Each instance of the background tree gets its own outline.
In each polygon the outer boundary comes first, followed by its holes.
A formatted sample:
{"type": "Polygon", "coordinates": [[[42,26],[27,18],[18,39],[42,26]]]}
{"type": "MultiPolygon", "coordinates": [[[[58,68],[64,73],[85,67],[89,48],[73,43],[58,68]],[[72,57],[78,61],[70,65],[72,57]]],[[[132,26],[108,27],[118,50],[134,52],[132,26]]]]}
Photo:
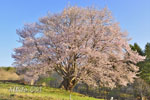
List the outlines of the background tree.
{"type": "Polygon", "coordinates": [[[18,48],[16,48],[13,57],[15,60],[14,64],[18,67],[18,70],[22,70],[24,68],[28,68],[25,74],[28,80],[33,79],[35,80],[38,79],[38,75],[47,73],[47,71],[55,71],[63,77],[62,86],[67,90],[71,90],[76,84],[80,82],[84,82],[88,84],[88,85],[92,85],[96,86],[98,83],[99,85],[113,88],[117,85],[127,85],[127,83],[132,82],[136,76],[136,74],[138,71],[138,67],[136,67],[136,63],[143,60],[145,57],[140,56],[135,52],[131,50],[128,44],[128,39],[126,33],[121,31],[118,23],[114,21],[112,17],[110,12],[106,8],[99,10],[92,8],[69,7],[64,9],[61,13],[54,14],[50,14],[40,19],[40,22],[26,25],[24,27],[22,30],[17,30],[17,34],[18,34],[20,38],[19,42],[21,42],[22,46],[18,48]]]}
{"type": "MultiPolygon", "coordinates": [[[[150,43],[147,43],[145,46],[145,50],[142,50],[140,47],[140,45],[139,47],[137,43],[134,43],[133,47],[131,44],[130,46],[133,51],[137,51],[140,55],[145,55],[146,57],[147,58],[143,61],[138,63],[137,66],[139,66],[139,70],[140,74],[139,75],[141,79],[142,80],[143,80],[149,84],[150,84],[150,60],[149,62],[150,56],[150,43]]],[[[143,81],[139,81],[137,82],[141,82],[143,81]]]]}
{"type": "Polygon", "coordinates": [[[139,55],[144,56],[144,53],[140,46],[136,43],[133,44],[135,45],[131,45],[130,43],[130,46],[133,51],[137,51],[139,55]]]}
{"type": "Polygon", "coordinates": [[[140,96],[141,100],[146,100],[146,98],[150,97],[149,93],[150,95],[150,85],[146,83],[143,79],[139,78],[137,79],[136,80],[133,85],[134,92],[133,90],[133,92],[135,97],[140,96]]]}
{"type": "Polygon", "coordinates": [[[148,61],[150,58],[150,43],[147,43],[145,47],[144,54],[145,52],[146,58],[148,61]]]}
{"type": "Polygon", "coordinates": [[[150,62],[146,60],[145,61],[138,63],[138,65],[140,68],[140,74],[139,74],[142,79],[150,85],[150,62]]]}
{"type": "Polygon", "coordinates": [[[143,61],[139,63],[138,62],[138,66],[140,67],[140,76],[143,80],[149,84],[150,84],[150,59],[149,61],[150,57],[150,43],[147,43],[145,46],[144,54],[146,57],[147,58],[143,61]]]}

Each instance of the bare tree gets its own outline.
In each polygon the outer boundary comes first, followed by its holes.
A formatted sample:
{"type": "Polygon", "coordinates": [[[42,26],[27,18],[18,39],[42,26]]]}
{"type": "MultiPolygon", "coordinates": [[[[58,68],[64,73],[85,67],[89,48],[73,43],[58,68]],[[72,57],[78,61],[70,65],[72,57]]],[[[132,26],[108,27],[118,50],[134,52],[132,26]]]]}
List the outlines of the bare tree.
{"type": "Polygon", "coordinates": [[[46,74],[46,72],[54,70],[63,77],[62,86],[67,90],[71,90],[79,82],[84,82],[90,85],[96,86],[98,84],[109,87],[113,88],[117,85],[126,85],[130,82],[133,82],[136,75],[138,71],[138,67],[136,67],[136,63],[143,60],[145,58],[140,56],[135,52],[131,50],[128,44],[129,39],[127,37],[127,32],[122,32],[117,22],[115,22],[111,15],[111,12],[107,10],[107,8],[100,10],[92,8],[69,7],[64,9],[61,13],[53,14],[49,14],[41,19],[36,23],[25,25],[23,29],[16,31],[20,37],[19,43],[21,41],[22,46],[14,50],[13,58],[15,59],[14,65],[19,67],[17,68],[20,70],[27,67],[27,76],[32,76],[32,78],[28,78],[28,80],[34,78],[32,79],[37,79],[39,74],[46,74]]]}
{"type": "Polygon", "coordinates": [[[148,100],[146,98],[150,97],[150,88],[149,84],[146,83],[143,79],[139,78],[137,78],[134,83],[133,86],[134,91],[133,91],[135,95],[135,97],[138,96],[140,96],[141,100],[148,100]]]}

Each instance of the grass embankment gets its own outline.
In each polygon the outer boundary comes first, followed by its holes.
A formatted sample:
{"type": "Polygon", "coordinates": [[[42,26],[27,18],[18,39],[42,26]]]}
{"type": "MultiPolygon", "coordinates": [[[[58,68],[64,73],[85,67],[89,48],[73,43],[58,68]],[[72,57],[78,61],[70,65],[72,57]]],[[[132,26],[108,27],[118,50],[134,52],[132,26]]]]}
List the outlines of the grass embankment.
{"type": "MultiPolygon", "coordinates": [[[[1,83],[0,81],[0,100],[69,100],[70,96],[70,92],[68,92],[64,90],[58,89],[47,87],[40,87],[42,88],[38,87],[25,85],[23,85],[12,83],[1,83]],[[16,89],[18,86],[18,92],[17,92],[12,89],[16,89]],[[26,91],[23,91],[24,90],[26,91]]],[[[103,100],[101,99],[97,99],[90,97],[85,96],[78,93],[71,93],[71,100],[103,100]]]]}
{"type": "MultiPolygon", "coordinates": [[[[26,85],[22,85],[14,83],[4,83],[0,82],[0,100],[69,100],[70,96],[70,92],[68,92],[64,90],[53,88],[48,87],[44,87],[40,88],[40,87],[26,85]],[[18,87],[18,91],[17,89],[18,87]]],[[[0,80],[16,80],[20,79],[20,75],[19,77],[16,73],[16,69],[12,67],[0,67],[0,80]]],[[[101,99],[97,99],[85,96],[78,93],[71,93],[71,100],[99,100],[101,99]]]]}
{"type": "Polygon", "coordinates": [[[16,69],[12,67],[0,67],[0,80],[19,80],[20,78],[16,73],[16,69]]]}

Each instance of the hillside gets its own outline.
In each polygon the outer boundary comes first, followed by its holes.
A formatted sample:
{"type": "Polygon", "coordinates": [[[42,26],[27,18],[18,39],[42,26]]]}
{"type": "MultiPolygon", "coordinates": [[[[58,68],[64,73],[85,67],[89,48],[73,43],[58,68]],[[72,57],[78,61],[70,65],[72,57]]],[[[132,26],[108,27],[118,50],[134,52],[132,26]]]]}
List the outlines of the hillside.
{"type": "MultiPolygon", "coordinates": [[[[5,84],[0,82],[0,100],[69,100],[70,96],[70,92],[68,92],[64,90],[58,89],[47,87],[37,87],[33,86],[23,85],[12,83],[5,83],[5,84]]],[[[90,97],[85,96],[78,93],[71,93],[71,97],[72,99],[70,100],[103,100],[101,99],[97,99],[90,97]]]]}
{"type": "Polygon", "coordinates": [[[16,69],[13,67],[0,67],[0,80],[19,80],[20,78],[16,73],[16,69]]]}

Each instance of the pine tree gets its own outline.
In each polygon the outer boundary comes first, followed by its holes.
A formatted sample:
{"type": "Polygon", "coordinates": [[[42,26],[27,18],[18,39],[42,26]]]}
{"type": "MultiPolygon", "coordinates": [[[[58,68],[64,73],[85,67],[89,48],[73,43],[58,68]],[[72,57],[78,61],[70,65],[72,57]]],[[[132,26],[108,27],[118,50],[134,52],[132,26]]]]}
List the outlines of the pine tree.
{"type": "Polygon", "coordinates": [[[144,53],[140,46],[136,43],[133,44],[135,45],[131,45],[130,43],[130,47],[133,51],[137,51],[139,55],[144,56],[144,53]]]}
{"type": "MultiPolygon", "coordinates": [[[[138,63],[137,66],[139,66],[140,72],[140,77],[145,80],[149,85],[150,83],[150,43],[147,43],[145,46],[144,54],[146,57],[147,58],[143,61],[138,63]]],[[[130,49],[134,50],[136,48],[137,49],[138,47],[137,45],[137,48],[135,44],[134,47],[134,49],[132,48],[130,49]]],[[[139,50],[137,50],[137,51],[141,51],[139,50]]],[[[139,54],[141,53],[139,52],[138,52],[139,54]]]]}
{"type": "Polygon", "coordinates": [[[149,60],[150,58],[150,43],[147,43],[145,47],[145,51],[144,52],[146,56],[146,59],[149,60]]]}
{"type": "Polygon", "coordinates": [[[135,51],[135,49],[134,45],[130,45],[132,44],[129,45],[132,50],[135,51]]]}
{"type": "Polygon", "coordinates": [[[150,84],[150,60],[149,62],[150,56],[150,43],[148,43],[146,44],[144,52],[143,51],[137,43],[133,43],[135,44],[133,45],[130,44],[130,48],[134,51],[136,51],[140,54],[138,55],[146,56],[146,59],[143,61],[138,63],[137,66],[139,66],[139,70],[140,74],[139,75],[141,79],[142,79],[149,84],[150,84]]]}
{"type": "Polygon", "coordinates": [[[134,43],[134,49],[140,54],[138,55],[142,55],[143,57],[144,54],[142,50],[138,44],[136,43],[134,43]]]}

